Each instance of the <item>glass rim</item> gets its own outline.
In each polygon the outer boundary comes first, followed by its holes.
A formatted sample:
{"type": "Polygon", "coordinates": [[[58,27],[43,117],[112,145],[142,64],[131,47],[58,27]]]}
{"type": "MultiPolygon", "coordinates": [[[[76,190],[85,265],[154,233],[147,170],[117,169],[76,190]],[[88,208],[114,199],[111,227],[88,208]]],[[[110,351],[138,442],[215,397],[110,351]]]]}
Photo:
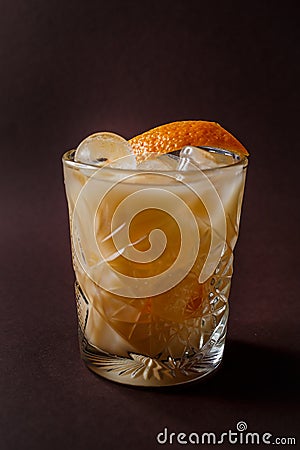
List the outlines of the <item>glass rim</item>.
{"type": "Polygon", "coordinates": [[[232,167],[241,166],[247,167],[249,157],[245,155],[239,155],[231,151],[225,149],[212,147],[201,146],[202,149],[211,150],[211,152],[224,154],[228,156],[232,156],[237,160],[229,164],[222,164],[215,167],[211,168],[202,169],[195,166],[195,169],[190,169],[185,171],[181,170],[171,170],[141,169],[137,168],[133,169],[126,169],[114,167],[110,167],[105,165],[101,166],[97,166],[97,165],[79,162],[70,159],[70,156],[75,153],[76,149],[72,149],[65,152],[62,156],[62,163],[74,168],[91,170],[95,171],[100,170],[104,170],[105,173],[114,173],[116,174],[125,173],[129,175],[132,174],[142,173],[167,174],[183,174],[183,173],[192,175],[200,171],[206,173],[211,173],[219,171],[220,169],[224,169],[232,167]]]}

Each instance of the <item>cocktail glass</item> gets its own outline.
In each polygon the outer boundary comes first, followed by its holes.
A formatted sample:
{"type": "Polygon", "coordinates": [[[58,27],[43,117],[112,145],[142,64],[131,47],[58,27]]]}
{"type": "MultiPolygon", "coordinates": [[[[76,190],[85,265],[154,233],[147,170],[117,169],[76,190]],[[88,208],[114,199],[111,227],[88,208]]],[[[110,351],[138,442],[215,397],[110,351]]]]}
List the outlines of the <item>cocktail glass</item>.
{"type": "Polygon", "coordinates": [[[233,252],[238,235],[247,164],[247,158],[219,149],[201,148],[205,158],[216,158],[216,166],[202,170],[190,160],[183,159],[174,167],[173,161],[162,167],[142,165],[136,169],[126,169],[80,163],[74,160],[75,151],[69,151],[63,157],[65,184],[69,210],[73,265],[76,277],[75,288],[77,306],[79,338],[82,358],[89,369],[107,379],[130,385],[155,387],[182,384],[197,380],[213,372],[221,364],[226,334],[228,313],[228,302],[233,266],[233,252]]]}

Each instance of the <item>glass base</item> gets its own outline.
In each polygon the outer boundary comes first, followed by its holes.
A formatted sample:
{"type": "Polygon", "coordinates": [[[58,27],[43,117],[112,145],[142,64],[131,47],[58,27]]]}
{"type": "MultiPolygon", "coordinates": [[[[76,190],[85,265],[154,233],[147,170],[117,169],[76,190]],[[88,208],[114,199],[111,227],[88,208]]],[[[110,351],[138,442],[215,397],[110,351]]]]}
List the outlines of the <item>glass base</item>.
{"type": "MultiPolygon", "coordinates": [[[[228,303],[221,303],[220,312],[217,323],[210,329],[210,335],[203,339],[199,332],[200,340],[191,342],[188,338],[182,342],[180,349],[175,356],[167,341],[163,352],[158,354],[150,353],[143,354],[132,350],[126,341],[121,341],[119,355],[91,343],[87,337],[87,325],[89,321],[89,312],[92,307],[77,282],[75,286],[78,315],[78,325],[81,356],[87,367],[100,376],[122,384],[144,387],[158,387],[178,385],[192,382],[208,376],[217,369],[222,360],[227,329],[228,309],[228,303]]],[[[103,331],[105,320],[101,320],[96,326],[102,327],[102,336],[108,346],[112,340],[117,348],[116,333],[108,335],[109,340],[103,331]]],[[[210,314],[215,320],[214,314],[218,313],[215,306],[210,314]]],[[[101,331],[93,326],[92,330],[101,331]]]]}
{"type": "Polygon", "coordinates": [[[79,329],[81,353],[82,358],[88,368],[98,375],[115,382],[123,384],[145,387],[158,387],[178,385],[192,382],[206,377],[218,368],[222,360],[226,331],[226,325],[221,335],[219,335],[217,341],[212,338],[200,351],[186,351],[184,355],[180,358],[175,359],[170,356],[162,361],[159,357],[155,358],[135,353],[129,353],[128,357],[124,357],[111,354],[99,349],[88,343],[79,329]]]}

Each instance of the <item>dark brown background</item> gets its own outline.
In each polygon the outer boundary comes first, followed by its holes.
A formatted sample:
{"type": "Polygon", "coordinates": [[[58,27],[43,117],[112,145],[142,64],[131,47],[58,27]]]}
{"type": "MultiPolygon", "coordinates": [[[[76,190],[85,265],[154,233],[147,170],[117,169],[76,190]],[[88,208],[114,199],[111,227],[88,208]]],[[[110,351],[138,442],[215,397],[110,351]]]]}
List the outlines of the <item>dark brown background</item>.
{"type": "Polygon", "coordinates": [[[234,429],[239,419],[247,422],[249,431],[269,432],[276,436],[297,436],[299,445],[299,234],[299,9],[297,2],[247,2],[161,1],[157,2],[119,1],[75,1],[1,0],[0,32],[1,164],[1,344],[1,450],[75,449],[157,448],[156,436],[166,425],[170,432],[219,432],[234,429]],[[136,390],[99,379],[84,368],[79,358],[67,214],[60,158],[64,151],[77,145],[82,138],[97,130],[110,130],[129,137],[158,124],[181,119],[215,120],[234,133],[249,149],[251,156],[240,234],[236,254],[228,340],[222,369],[207,382],[183,390],[161,391],[136,390]]]}

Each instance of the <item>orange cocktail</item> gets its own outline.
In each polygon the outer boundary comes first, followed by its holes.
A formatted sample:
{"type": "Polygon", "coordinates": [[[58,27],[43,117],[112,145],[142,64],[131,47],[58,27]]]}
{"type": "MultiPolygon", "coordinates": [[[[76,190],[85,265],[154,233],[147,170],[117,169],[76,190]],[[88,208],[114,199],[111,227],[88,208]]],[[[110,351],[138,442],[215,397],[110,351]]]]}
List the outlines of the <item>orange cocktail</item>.
{"type": "Polygon", "coordinates": [[[216,124],[201,121],[170,124],[137,137],[128,142],[110,133],[98,133],[84,141],[77,150],[64,154],[64,172],[70,216],[73,262],[76,278],[76,292],[82,357],[90,369],[107,378],[126,384],[149,386],[160,386],[184,383],[203,377],[215,369],[221,362],[225,340],[228,312],[228,298],[232,273],[233,250],[237,239],[247,163],[247,153],[240,143],[216,124]]]}

